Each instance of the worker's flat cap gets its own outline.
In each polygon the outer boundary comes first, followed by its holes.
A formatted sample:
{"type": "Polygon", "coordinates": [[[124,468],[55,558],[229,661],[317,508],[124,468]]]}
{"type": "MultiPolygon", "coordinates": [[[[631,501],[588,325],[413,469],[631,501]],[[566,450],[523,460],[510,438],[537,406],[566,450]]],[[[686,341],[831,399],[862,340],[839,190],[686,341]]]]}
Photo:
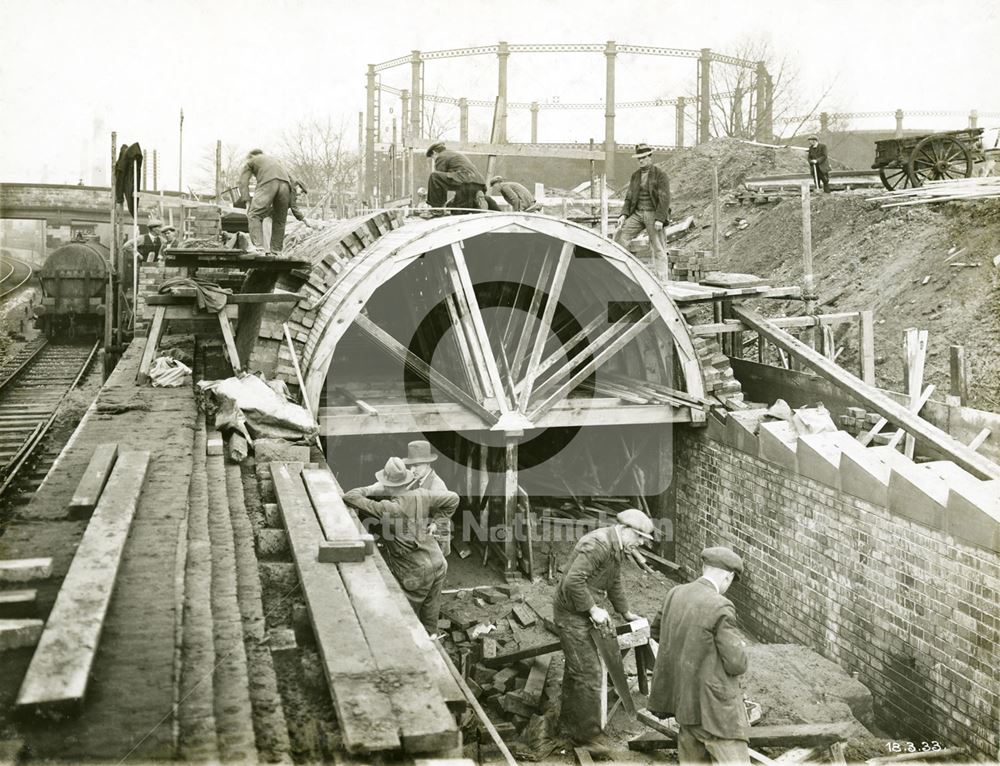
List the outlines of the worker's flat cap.
{"type": "Polygon", "coordinates": [[[652,540],[653,536],[654,526],[652,520],[644,513],[640,509],[631,508],[621,511],[616,515],[616,519],[619,523],[629,527],[642,536],[652,540]]]}
{"type": "Polygon", "coordinates": [[[744,567],[742,558],[729,548],[721,546],[705,548],[701,555],[703,563],[707,565],[731,571],[737,574],[742,574],[744,567]]]}
{"type": "Polygon", "coordinates": [[[808,140],[813,141],[811,140],[819,141],[818,136],[814,135],[810,135],[812,136],[809,136],[808,140]]]}
{"type": "Polygon", "coordinates": [[[162,233],[172,232],[176,232],[176,227],[168,225],[169,226],[162,227],[162,230],[161,228],[162,233]]]}
{"type": "Polygon", "coordinates": [[[163,225],[161,221],[155,220],[150,220],[147,225],[147,229],[160,229],[163,225]]]}
{"type": "Polygon", "coordinates": [[[489,181],[489,185],[491,185],[502,182],[504,179],[502,176],[498,175],[492,177],[489,181]]]}
{"type": "Polygon", "coordinates": [[[636,144],[634,155],[633,153],[633,158],[638,159],[644,158],[653,155],[653,149],[644,143],[636,144]]]}
{"type": "Polygon", "coordinates": [[[445,144],[441,142],[438,142],[433,144],[427,149],[426,154],[427,157],[431,157],[436,151],[445,151],[445,144]]]}

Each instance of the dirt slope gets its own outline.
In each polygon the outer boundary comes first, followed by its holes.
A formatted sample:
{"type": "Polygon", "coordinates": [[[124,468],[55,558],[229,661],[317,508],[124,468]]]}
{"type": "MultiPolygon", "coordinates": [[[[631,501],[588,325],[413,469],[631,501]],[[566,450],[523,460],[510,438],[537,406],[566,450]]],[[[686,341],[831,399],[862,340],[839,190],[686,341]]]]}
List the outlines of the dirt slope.
{"type": "MultiPolygon", "coordinates": [[[[964,345],[969,369],[970,405],[1000,412],[1000,270],[993,267],[992,258],[1000,253],[1000,200],[939,204],[887,209],[865,199],[880,192],[860,190],[813,195],[811,208],[814,269],[823,312],[874,309],[876,321],[877,380],[880,385],[900,391],[903,365],[902,336],[907,326],[930,330],[925,383],[935,383],[940,399],[948,391],[950,344],[964,345]],[[957,263],[978,263],[978,267],[955,267],[957,263]],[[964,250],[945,262],[953,248],[964,250]]],[[[693,213],[700,228],[687,237],[670,245],[688,251],[711,249],[711,168],[713,160],[719,163],[723,202],[721,227],[732,235],[722,240],[722,270],[753,273],[768,277],[774,285],[802,284],[801,233],[801,203],[797,198],[764,205],[738,205],[731,193],[746,175],[802,171],[802,151],[714,141],[663,164],[671,175],[674,219],[693,213]],[[735,220],[745,218],[750,227],[736,231],[735,220]]],[[[846,348],[838,361],[849,369],[857,369],[857,331],[844,325],[837,341],[846,348]]],[[[774,314],[787,308],[773,301],[761,306],[774,314]]],[[[800,313],[799,305],[788,305],[788,313],[800,313]]]]}

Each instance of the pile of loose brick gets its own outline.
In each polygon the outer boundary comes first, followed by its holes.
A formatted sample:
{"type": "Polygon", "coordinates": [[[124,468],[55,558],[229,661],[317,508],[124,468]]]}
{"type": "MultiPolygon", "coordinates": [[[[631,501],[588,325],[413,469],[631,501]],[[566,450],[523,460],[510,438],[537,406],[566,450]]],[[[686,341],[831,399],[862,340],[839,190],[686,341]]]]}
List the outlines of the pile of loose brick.
{"type": "MultiPolygon", "coordinates": [[[[526,726],[532,716],[543,713],[558,692],[558,685],[550,672],[552,653],[517,661],[497,667],[488,667],[482,661],[556,640],[551,623],[543,614],[548,612],[547,604],[527,602],[517,587],[500,585],[460,591],[451,595],[442,607],[439,632],[443,634],[444,645],[499,732],[506,739],[511,739],[526,726]]],[[[478,735],[481,756],[489,758],[490,737],[480,728],[478,735]]]]}
{"type": "MultiPolygon", "coordinates": [[[[841,415],[838,419],[840,428],[856,436],[867,432],[880,421],[881,417],[877,412],[871,412],[859,407],[848,407],[845,415],[841,415]]],[[[886,445],[892,437],[894,430],[875,434],[872,445],[886,445]]]]}
{"type": "Polygon", "coordinates": [[[667,254],[670,278],[674,281],[680,281],[699,282],[709,272],[718,271],[720,267],[720,259],[712,254],[712,251],[699,251],[688,253],[683,253],[678,249],[668,249],[667,254]]]}

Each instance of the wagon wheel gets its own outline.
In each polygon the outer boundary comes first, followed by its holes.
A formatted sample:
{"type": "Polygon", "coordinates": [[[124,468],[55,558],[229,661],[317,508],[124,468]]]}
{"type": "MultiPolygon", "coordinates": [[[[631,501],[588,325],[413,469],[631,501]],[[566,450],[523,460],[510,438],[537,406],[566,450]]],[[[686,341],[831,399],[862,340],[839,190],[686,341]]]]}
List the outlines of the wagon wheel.
{"type": "Polygon", "coordinates": [[[885,188],[891,191],[900,188],[908,188],[919,185],[914,183],[908,167],[904,164],[903,166],[890,166],[879,168],[880,177],[885,188]]]}
{"type": "Polygon", "coordinates": [[[921,140],[913,150],[908,164],[914,179],[914,185],[919,186],[928,181],[971,177],[973,165],[971,153],[968,148],[952,136],[935,136],[931,135],[921,140]]]}

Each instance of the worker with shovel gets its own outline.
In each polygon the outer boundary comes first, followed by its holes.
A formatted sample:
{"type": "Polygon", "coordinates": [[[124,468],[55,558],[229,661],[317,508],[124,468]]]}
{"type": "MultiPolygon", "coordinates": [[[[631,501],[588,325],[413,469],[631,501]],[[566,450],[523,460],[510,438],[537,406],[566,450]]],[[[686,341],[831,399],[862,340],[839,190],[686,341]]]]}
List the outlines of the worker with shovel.
{"type": "Polygon", "coordinates": [[[615,525],[594,530],[581,537],[575,546],[565,566],[565,573],[556,590],[553,607],[554,622],[565,657],[565,667],[561,695],[560,724],[575,744],[592,751],[606,752],[612,748],[602,733],[600,720],[601,700],[601,665],[597,649],[590,634],[591,626],[607,626],[611,619],[608,611],[597,603],[594,592],[604,592],[615,609],[629,622],[641,617],[631,611],[622,582],[621,567],[623,559],[638,547],[642,539],[652,539],[654,525],[650,518],[639,509],[628,509],[617,514],[615,525]]]}

